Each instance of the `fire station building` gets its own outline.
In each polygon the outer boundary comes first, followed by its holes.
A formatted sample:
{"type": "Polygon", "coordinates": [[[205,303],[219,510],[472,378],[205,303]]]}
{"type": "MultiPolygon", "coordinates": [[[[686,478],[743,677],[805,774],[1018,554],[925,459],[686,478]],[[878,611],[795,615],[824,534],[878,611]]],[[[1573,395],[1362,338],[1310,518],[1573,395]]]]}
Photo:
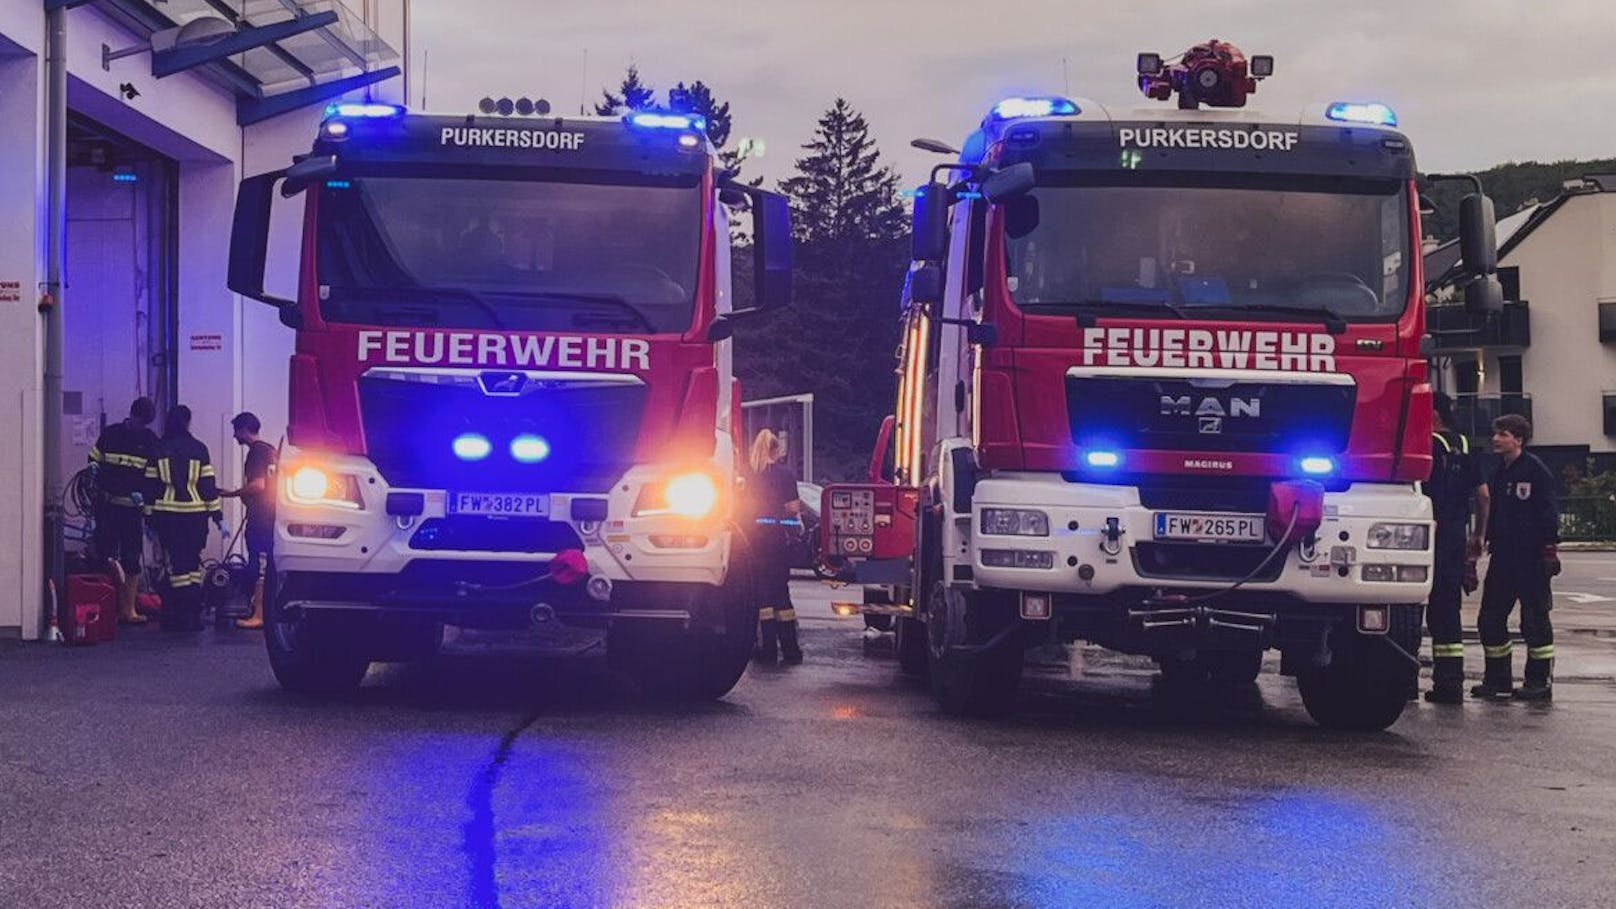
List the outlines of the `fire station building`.
{"type": "MultiPolygon", "coordinates": [[[[61,476],[69,480],[82,468],[101,428],[125,417],[132,398],[150,396],[162,411],[181,402],[194,410],[193,433],[211,449],[223,486],[238,482],[241,456],[231,437],[229,418],[245,408],[261,416],[266,440],[279,441],[286,420],[286,365],[293,339],[270,308],[236,296],[226,288],[227,253],[236,185],[243,176],[284,167],[295,153],[308,151],[326,104],[342,96],[404,101],[408,0],[0,0],[0,211],[5,212],[4,241],[0,247],[0,425],[0,475],[10,485],[0,500],[0,635],[37,639],[46,624],[46,452],[59,452],[61,476]],[[60,307],[63,370],[59,444],[46,442],[47,308],[60,307]],[[51,125],[65,106],[65,209],[59,215],[52,203],[51,165],[60,151],[51,125]],[[51,284],[50,225],[66,220],[59,289],[51,284]],[[65,59],[65,92],[52,91],[53,60],[65,59]]],[[[296,259],[295,225],[278,225],[269,272],[288,279],[296,259]]],[[[67,497],[66,544],[75,549],[89,522],[67,497]]]]}

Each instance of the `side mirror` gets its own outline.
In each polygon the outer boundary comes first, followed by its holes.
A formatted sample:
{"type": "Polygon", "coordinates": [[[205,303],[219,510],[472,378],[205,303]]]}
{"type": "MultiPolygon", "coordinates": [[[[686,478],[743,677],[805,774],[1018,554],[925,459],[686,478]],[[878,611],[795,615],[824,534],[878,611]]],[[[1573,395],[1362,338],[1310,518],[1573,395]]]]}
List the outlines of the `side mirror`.
{"type": "Polygon", "coordinates": [[[1466,272],[1472,275],[1491,275],[1497,271],[1497,250],[1493,201],[1488,197],[1479,193],[1473,193],[1461,199],[1460,214],[1460,243],[1462,259],[1466,272]]]}
{"type": "Polygon", "coordinates": [[[1502,287],[1496,277],[1490,274],[1474,276],[1464,287],[1464,301],[1466,311],[1472,315],[1485,316],[1502,312],[1504,303],[1502,287]]]}
{"type": "Polygon", "coordinates": [[[1422,218],[1429,218],[1434,217],[1437,211],[1435,202],[1428,195],[1420,194],[1418,198],[1419,213],[1422,218]]]}
{"type": "Polygon", "coordinates": [[[234,213],[227,271],[227,285],[231,291],[281,308],[283,314],[297,311],[294,301],[267,294],[263,287],[266,262],[271,210],[275,185],[287,176],[288,171],[277,171],[245,179],[240,185],[234,213]]]}
{"type": "Polygon", "coordinates": [[[953,192],[947,184],[932,182],[921,188],[915,197],[912,226],[912,259],[921,262],[939,262],[946,259],[948,247],[948,212],[953,200],[953,192]]]}
{"type": "Polygon", "coordinates": [[[1025,195],[1036,186],[1036,174],[1033,167],[1030,163],[1023,162],[995,172],[986,178],[981,185],[983,194],[992,204],[999,204],[1025,195]]]}
{"type": "Polygon", "coordinates": [[[719,201],[728,208],[740,210],[745,208],[747,204],[747,194],[742,190],[729,185],[719,190],[719,201]]]}
{"type": "Polygon", "coordinates": [[[337,158],[333,155],[307,157],[297,162],[285,171],[285,182],[281,190],[283,197],[290,198],[302,192],[314,183],[324,179],[335,173],[337,169],[337,158]]]}
{"type": "Polygon", "coordinates": [[[932,262],[927,262],[913,269],[910,273],[910,300],[928,307],[941,302],[944,291],[944,274],[941,266],[932,262]]]}
{"type": "Polygon", "coordinates": [[[868,467],[867,478],[869,483],[878,484],[887,479],[886,468],[895,428],[896,420],[895,416],[890,414],[883,418],[868,467]]]}
{"type": "Polygon", "coordinates": [[[743,190],[751,203],[753,219],[753,242],[755,295],[753,309],[770,310],[790,306],[792,292],[792,225],[789,201],[784,195],[749,187],[743,190]]]}

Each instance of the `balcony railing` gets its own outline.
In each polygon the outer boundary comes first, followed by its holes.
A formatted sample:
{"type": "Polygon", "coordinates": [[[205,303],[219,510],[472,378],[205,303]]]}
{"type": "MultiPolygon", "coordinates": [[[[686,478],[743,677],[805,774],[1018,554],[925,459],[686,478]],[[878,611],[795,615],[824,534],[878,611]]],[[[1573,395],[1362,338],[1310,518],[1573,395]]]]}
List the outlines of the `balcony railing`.
{"type": "Polygon", "coordinates": [[[1500,313],[1487,316],[1473,315],[1461,304],[1432,305],[1427,311],[1427,330],[1434,340],[1433,351],[1440,352],[1466,350],[1488,347],[1524,348],[1531,345],[1529,305],[1527,301],[1507,302],[1500,313]]]}
{"type": "MultiPolygon", "coordinates": [[[[1456,425],[1454,429],[1470,437],[1473,443],[1484,443],[1490,439],[1492,433],[1491,424],[1497,417],[1507,414],[1516,414],[1532,420],[1532,402],[1530,394],[1459,394],[1454,397],[1456,425]]],[[[1483,451],[1491,449],[1482,446],[1483,451]]]]}

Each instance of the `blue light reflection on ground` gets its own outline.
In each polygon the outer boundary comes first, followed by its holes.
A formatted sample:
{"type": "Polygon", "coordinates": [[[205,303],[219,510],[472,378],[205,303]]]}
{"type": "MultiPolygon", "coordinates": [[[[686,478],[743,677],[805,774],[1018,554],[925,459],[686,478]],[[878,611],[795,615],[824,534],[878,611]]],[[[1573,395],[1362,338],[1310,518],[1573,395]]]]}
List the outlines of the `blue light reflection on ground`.
{"type": "Polygon", "coordinates": [[[1299,906],[1432,905],[1447,888],[1421,876],[1419,862],[1406,861],[1421,848],[1415,836],[1349,799],[1328,792],[1299,790],[1244,799],[1190,800],[1172,809],[1180,823],[1162,826],[1159,806],[1138,815],[1099,814],[1034,821],[1016,837],[1016,876],[1022,881],[1020,900],[1034,906],[1299,906]]]}

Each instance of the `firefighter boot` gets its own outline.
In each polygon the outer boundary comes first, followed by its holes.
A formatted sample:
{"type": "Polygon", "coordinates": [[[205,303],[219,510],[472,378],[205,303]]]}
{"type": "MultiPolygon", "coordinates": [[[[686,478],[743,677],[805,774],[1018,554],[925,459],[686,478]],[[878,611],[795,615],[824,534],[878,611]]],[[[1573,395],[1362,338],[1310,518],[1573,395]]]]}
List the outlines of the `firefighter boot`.
{"type": "Polygon", "coordinates": [[[1552,701],[1552,658],[1529,658],[1526,663],[1523,686],[1514,692],[1515,699],[1529,701],[1552,701]]]}
{"type": "Polygon", "coordinates": [[[149,620],[137,611],[137,604],[139,585],[139,574],[127,574],[123,576],[119,592],[120,596],[119,605],[119,623],[127,625],[139,625],[144,624],[149,620]]]}
{"type": "Polygon", "coordinates": [[[1484,676],[1481,683],[1472,687],[1470,693],[1473,698],[1495,700],[1508,699],[1514,695],[1511,654],[1507,652],[1500,655],[1488,655],[1485,660],[1484,676]]]}
{"type": "Polygon", "coordinates": [[[261,575],[255,582],[251,597],[251,604],[252,612],[248,617],[236,620],[235,625],[238,629],[247,630],[260,630],[264,627],[263,612],[265,581],[261,575]]]}
{"type": "Polygon", "coordinates": [[[803,656],[798,639],[798,625],[794,608],[776,610],[778,634],[783,663],[790,665],[797,665],[803,663],[803,656]]]}
{"type": "Polygon", "coordinates": [[[1463,703],[1463,667],[1462,644],[1445,645],[1436,643],[1433,647],[1433,657],[1432,688],[1425,693],[1425,700],[1432,703],[1447,704],[1463,703]]]}
{"type": "Polygon", "coordinates": [[[775,610],[771,607],[761,607],[759,611],[759,625],[758,646],[753,653],[753,659],[761,664],[772,665],[778,661],[778,624],[775,619],[775,610]]]}

